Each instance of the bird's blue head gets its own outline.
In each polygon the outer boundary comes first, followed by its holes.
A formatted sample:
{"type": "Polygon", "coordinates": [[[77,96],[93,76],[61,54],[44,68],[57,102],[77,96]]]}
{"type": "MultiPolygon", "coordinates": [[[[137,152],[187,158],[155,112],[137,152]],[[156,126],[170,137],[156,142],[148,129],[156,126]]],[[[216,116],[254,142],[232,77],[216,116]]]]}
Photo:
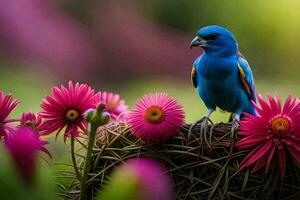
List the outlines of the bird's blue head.
{"type": "Polygon", "coordinates": [[[238,52],[238,46],[234,36],[230,31],[223,27],[216,25],[210,25],[212,26],[208,26],[204,27],[197,31],[196,36],[192,41],[190,45],[191,48],[198,46],[202,47],[205,51],[206,53],[210,53],[217,54],[223,56],[225,56],[235,54],[238,52]]]}

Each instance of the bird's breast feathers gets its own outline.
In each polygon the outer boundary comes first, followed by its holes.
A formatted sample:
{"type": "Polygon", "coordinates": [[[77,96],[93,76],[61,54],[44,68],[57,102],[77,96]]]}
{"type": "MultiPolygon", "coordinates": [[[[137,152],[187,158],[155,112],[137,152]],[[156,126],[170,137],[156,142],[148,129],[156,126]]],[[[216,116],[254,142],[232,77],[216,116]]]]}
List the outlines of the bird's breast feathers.
{"type": "Polygon", "coordinates": [[[237,74],[237,61],[236,57],[221,58],[217,57],[217,58],[204,55],[205,56],[201,56],[201,59],[196,63],[196,68],[199,78],[199,76],[208,80],[212,80],[214,81],[218,80],[222,81],[222,80],[227,78],[232,74],[237,74]]]}
{"type": "Polygon", "coordinates": [[[203,56],[196,64],[195,68],[197,79],[194,78],[193,80],[197,80],[197,86],[199,93],[201,97],[204,101],[208,101],[212,104],[222,108],[226,110],[231,110],[242,102],[247,101],[249,104],[251,100],[255,101],[255,96],[254,83],[252,73],[250,67],[245,59],[241,57],[220,58],[214,60],[210,58],[203,56]]]}

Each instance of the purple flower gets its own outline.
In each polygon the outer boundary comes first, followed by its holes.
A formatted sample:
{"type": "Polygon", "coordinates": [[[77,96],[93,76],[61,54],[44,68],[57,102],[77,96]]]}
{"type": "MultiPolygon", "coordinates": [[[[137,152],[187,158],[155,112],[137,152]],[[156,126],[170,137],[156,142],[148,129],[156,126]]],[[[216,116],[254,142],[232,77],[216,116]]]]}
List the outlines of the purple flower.
{"type": "Polygon", "coordinates": [[[138,158],[136,159],[131,159],[127,161],[124,166],[124,169],[128,168],[128,170],[133,170],[136,174],[139,185],[141,190],[141,194],[144,200],[173,200],[175,195],[173,189],[174,184],[170,176],[166,173],[166,169],[158,162],[152,159],[148,158],[138,158]]]}
{"type": "Polygon", "coordinates": [[[102,192],[101,190],[99,199],[123,199],[130,200],[128,199],[151,200],[174,200],[175,196],[174,183],[171,177],[166,173],[167,169],[158,162],[150,158],[133,158],[126,161],[114,171],[108,183],[102,192]]]}
{"type": "Polygon", "coordinates": [[[12,158],[24,181],[28,183],[32,182],[34,178],[36,170],[38,154],[37,153],[38,151],[42,151],[51,156],[47,149],[43,145],[47,144],[48,142],[39,139],[38,134],[33,131],[33,129],[26,127],[22,127],[6,135],[7,136],[5,141],[6,147],[12,158]]]}

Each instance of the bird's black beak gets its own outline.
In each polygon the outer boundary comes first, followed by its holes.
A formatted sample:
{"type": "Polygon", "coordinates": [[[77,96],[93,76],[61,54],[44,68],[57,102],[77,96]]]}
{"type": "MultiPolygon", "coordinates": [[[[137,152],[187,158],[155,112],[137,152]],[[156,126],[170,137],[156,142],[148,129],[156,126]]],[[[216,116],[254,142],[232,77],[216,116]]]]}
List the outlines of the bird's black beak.
{"type": "Polygon", "coordinates": [[[190,46],[191,50],[193,47],[197,47],[198,46],[203,47],[207,46],[207,41],[197,36],[191,41],[190,46]]]}

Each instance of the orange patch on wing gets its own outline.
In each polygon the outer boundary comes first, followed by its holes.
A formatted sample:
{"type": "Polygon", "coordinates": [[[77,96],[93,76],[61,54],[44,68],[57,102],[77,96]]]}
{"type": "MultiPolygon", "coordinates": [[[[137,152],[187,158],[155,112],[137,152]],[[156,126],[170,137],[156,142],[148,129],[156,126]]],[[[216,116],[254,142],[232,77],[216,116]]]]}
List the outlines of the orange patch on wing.
{"type": "Polygon", "coordinates": [[[239,63],[238,62],[238,67],[240,74],[240,78],[246,91],[249,95],[251,95],[251,91],[249,86],[245,79],[245,77],[246,77],[244,72],[239,63]]]}
{"type": "Polygon", "coordinates": [[[196,70],[195,67],[192,67],[191,76],[191,81],[194,87],[196,88],[197,86],[196,74],[196,70]]]}

